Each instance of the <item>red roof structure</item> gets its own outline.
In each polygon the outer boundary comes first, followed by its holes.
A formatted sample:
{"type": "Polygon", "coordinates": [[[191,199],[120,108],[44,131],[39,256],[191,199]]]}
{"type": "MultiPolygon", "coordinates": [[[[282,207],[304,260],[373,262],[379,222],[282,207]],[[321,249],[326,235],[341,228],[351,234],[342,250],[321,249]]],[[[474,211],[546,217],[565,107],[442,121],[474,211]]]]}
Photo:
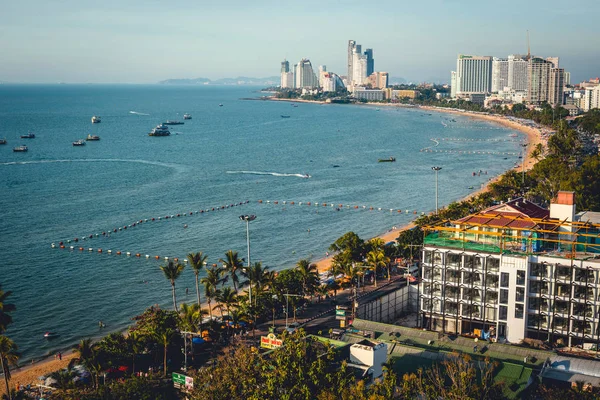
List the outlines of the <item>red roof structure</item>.
{"type": "Polygon", "coordinates": [[[462,224],[486,225],[490,227],[512,229],[510,228],[523,229],[528,229],[539,225],[530,219],[543,219],[549,217],[549,210],[538,205],[523,198],[518,198],[508,202],[490,207],[476,214],[470,215],[455,222],[462,224]]]}

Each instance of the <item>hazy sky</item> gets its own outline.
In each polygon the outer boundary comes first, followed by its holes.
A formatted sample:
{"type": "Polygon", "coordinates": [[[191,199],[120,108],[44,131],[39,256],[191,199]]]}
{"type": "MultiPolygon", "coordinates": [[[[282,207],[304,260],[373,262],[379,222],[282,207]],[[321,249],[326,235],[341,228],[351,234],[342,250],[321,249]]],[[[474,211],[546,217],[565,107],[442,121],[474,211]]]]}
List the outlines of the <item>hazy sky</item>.
{"type": "Polygon", "coordinates": [[[372,1],[338,0],[321,1],[241,0],[220,1],[88,0],[0,0],[0,82],[82,82],[153,83],[163,79],[206,77],[212,79],[241,76],[262,77],[279,75],[280,61],[286,58],[293,64],[303,57],[309,57],[314,67],[324,63],[330,71],[345,75],[347,40],[354,39],[365,48],[374,48],[375,69],[412,81],[449,81],[450,71],[455,69],[457,53],[507,57],[511,53],[526,53],[526,31],[530,30],[532,54],[543,56],[560,56],[561,67],[571,72],[573,83],[600,75],[600,36],[597,19],[600,8],[600,0],[503,0],[376,0],[372,1]]]}

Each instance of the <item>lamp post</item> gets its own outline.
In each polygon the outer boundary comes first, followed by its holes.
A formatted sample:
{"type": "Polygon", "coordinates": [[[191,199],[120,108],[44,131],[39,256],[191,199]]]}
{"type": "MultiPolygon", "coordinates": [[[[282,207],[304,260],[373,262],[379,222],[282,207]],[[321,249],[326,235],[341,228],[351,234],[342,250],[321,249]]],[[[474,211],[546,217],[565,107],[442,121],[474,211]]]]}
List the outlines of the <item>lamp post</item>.
{"type": "Polygon", "coordinates": [[[435,189],[436,187],[435,194],[436,214],[437,215],[438,213],[438,171],[442,169],[442,167],[441,167],[436,166],[431,169],[435,171],[435,189]]]}
{"type": "Polygon", "coordinates": [[[519,145],[523,148],[522,155],[522,186],[524,186],[524,167],[526,156],[526,149],[528,145],[527,143],[523,143],[519,145]]]}
{"type": "MultiPolygon", "coordinates": [[[[250,250],[249,229],[249,222],[254,220],[256,219],[256,215],[242,215],[238,217],[243,221],[247,222],[246,223],[247,243],[247,262],[248,270],[249,270],[251,266],[250,259],[250,250]]],[[[251,305],[252,303],[252,281],[250,281],[249,296],[249,301],[251,305]]]]}

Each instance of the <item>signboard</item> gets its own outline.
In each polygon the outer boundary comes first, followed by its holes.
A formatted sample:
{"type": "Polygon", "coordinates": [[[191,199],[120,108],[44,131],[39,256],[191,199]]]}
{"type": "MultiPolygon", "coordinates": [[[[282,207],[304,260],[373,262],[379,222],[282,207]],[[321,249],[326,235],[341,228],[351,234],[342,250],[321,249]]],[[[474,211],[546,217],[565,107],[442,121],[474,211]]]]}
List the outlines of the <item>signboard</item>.
{"type": "Polygon", "coordinates": [[[175,388],[182,389],[189,391],[193,390],[193,378],[185,375],[173,372],[172,377],[174,385],[175,388]]]}
{"type": "Polygon", "coordinates": [[[272,349],[280,347],[282,345],[283,341],[279,339],[277,339],[276,335],[272,333],[271,333],[266,336],[261,336],[261,341],[260,346],[263,348],[272,349]]]}
{"type": "Polygon", "coordinates": [[[340,316],[344,317],[346,314],[346,310],[342,309],[336,309],[336,316],[340,316]]]}

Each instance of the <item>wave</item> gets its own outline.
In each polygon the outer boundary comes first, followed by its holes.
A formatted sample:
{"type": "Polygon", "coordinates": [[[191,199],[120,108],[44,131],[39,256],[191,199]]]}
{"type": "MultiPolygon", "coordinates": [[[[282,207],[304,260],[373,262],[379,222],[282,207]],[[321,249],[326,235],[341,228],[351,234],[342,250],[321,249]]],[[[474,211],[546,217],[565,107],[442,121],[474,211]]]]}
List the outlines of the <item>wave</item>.
{"type": "Polygon", "coordinates": [[[159,162],[137,159],[60,159],[56,160],[42,160],[22,161],[4,162],[0,162],[0,165],[22,165],[37,164],[60,163],[74,163],[97,162],[119,162],[136,163],[152,165],[165,167],[170,168],[179,169],[183,166],[176,164],[163,163],[159,162]]]}
{"type": "Polygon", "coordinates": [[[133,111],[129,111],[130,114],[141,115],[145,116],[149,116],[151,114],[144,113],[133,111]]]}
{"type": "Polygon", "coordinates": [[[262,175],[269,175],[279,177],[291,177],[308,178],[312,177],[308,174],[304,174],[284,173],[273,172],[253,171],[226,171],[226,173],[231,174],[241,174],[262,175]]]}

